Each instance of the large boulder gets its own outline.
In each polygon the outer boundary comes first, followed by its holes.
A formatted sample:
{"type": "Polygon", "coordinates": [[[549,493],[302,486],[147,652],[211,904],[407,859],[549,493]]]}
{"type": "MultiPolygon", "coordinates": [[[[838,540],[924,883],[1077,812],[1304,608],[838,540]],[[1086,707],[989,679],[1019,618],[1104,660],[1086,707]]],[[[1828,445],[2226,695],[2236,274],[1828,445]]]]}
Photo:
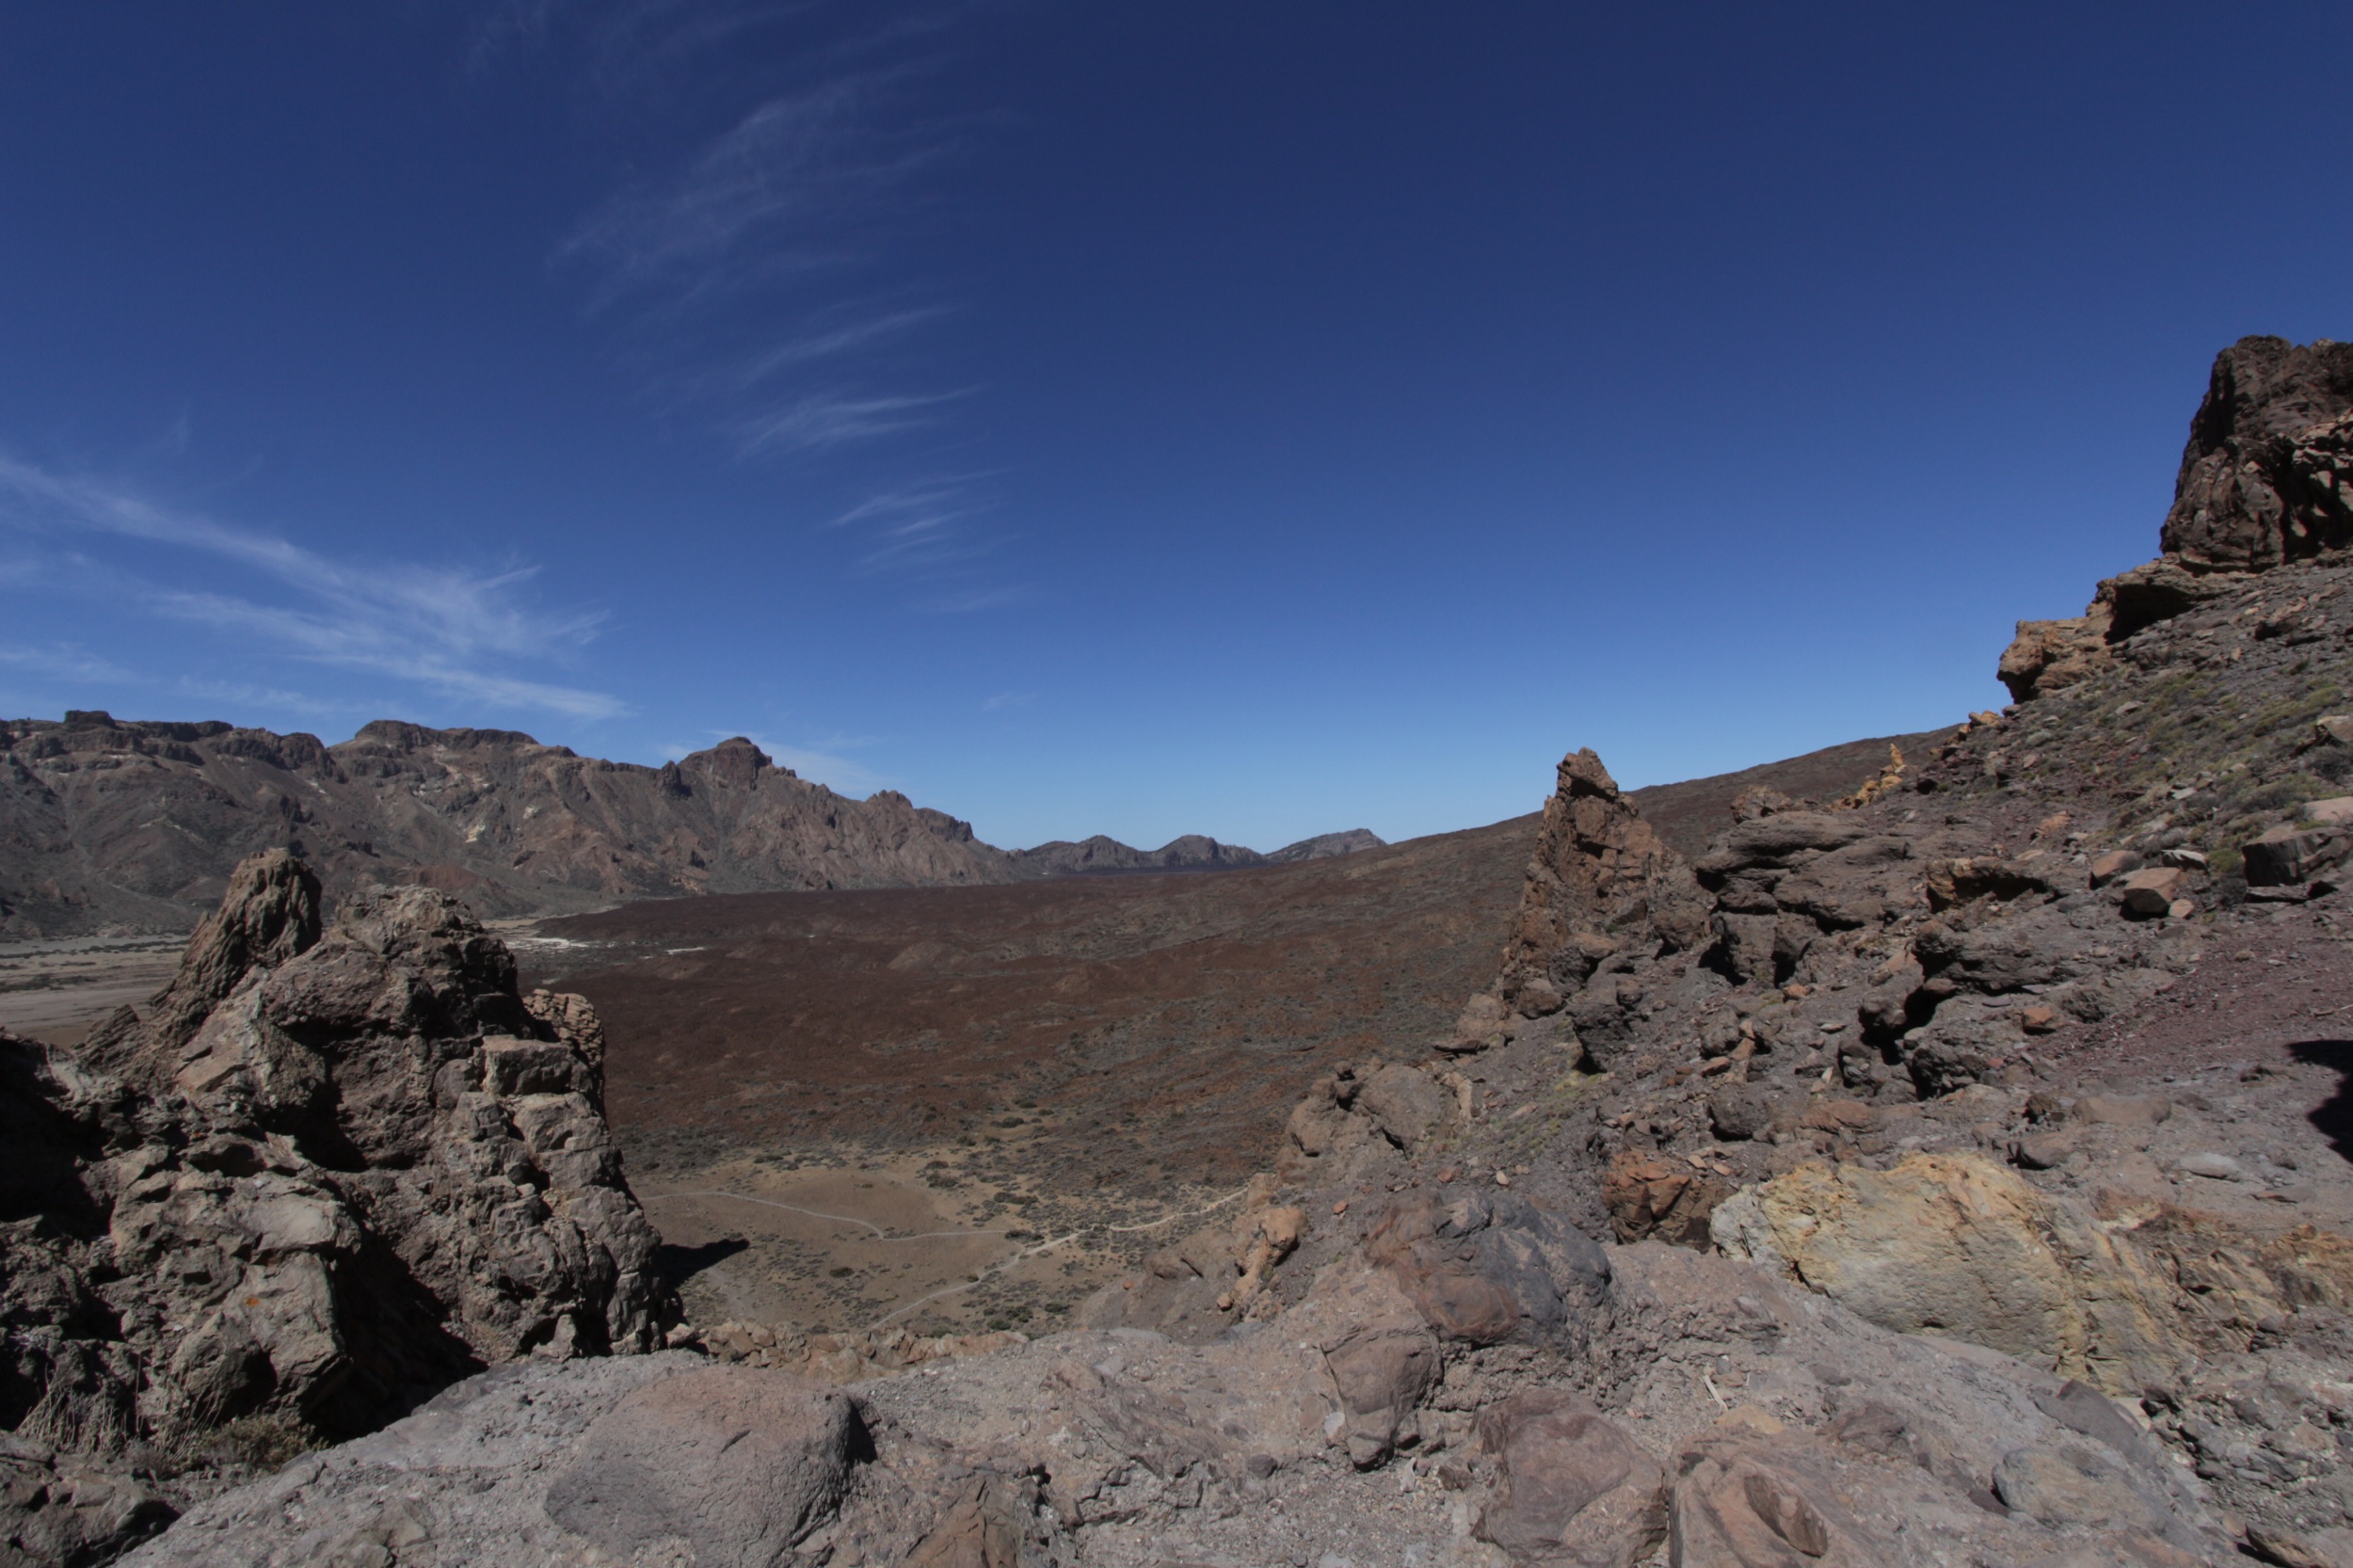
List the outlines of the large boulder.
{"type": "Polygon", "coordinates": [[[1378,1218],[1365,1244],[1368,1258],[1389,1270],[1432,1328],[1449,1340],[1487,1346],[1513,1339],[1553,1345],[1575,1353],[1586,1345],[1610,1276],[1607,1256],[1596,1242],[1514,1193],[1464,1185],[1413,1192],[1391,1204],[1378,1218]]]}
{"type": "Polygon", "coordinates": [[[696,1564],[767,1568],[801,1541],[840,1502],[855,1456],[870,1443],[855,1406],[843,1392],[776,1372],[714,1367],[683,1373],[632,1389],[587,1429],[568,1463],[549,1486],[542,1507],[548,1518],[573,1534],[625,1558],[683,1541],[696,1564]]]}
{"type": "Polygon", "coordinates": [[[1721,1252],[1787,1274],[1874,1323],[1904,1333],[1933,1333],[1994,1349],[2117,1393],[2137,1394],[2242,1335],[2236,1325],[2283,1312],[2297,1301],[2334,1304],[2353,1298],[2353,1260],[2307,1227],[2258,1244],[2193,1214],[2166,1209],[2121,1224],[2034,1187],[2014,1172],[1977,1155],[1914,1154],[1886,1172],[1814,1161],[1727,1198],[1711,1214],[1712,1238],[1721,1252]],[[2178,1288],[2183,1278],[2201,1282],[2195,1293],[2178,1288]]]}
{"type": "Polygon", "coordinates": [[[2162,549],[2195,566],[2254,571],[2353,544],[2353,345],[2322,340],[2300,347],[2275,336],[2250,336],[2221,351],[2214,363],[2208,392],[2192,423],[2171,507],[2163,525],[2162,549]]]}
{"type": "Polygon", "coordinates": [[[657,1239],[623,1179],[602,1112],[600,1026],[581,999],[520,994],[507,951],[444,895],[416,888],[354,898],[324,936],[316,918],[317,882],[299,863],[277,852],[241,865],[220,911],[198,932],[177,976],[147,1010],[108,1020],[104,1071],[74,1055],[0,1035],[0,1129],[13,1136],[0,1197],[0,1419],[52,1470],[75,1456],[118,1466],[141,1445],[183,1449],[227,1422],[261,1423],[298,1439],[371,1430],[488,1362],[654,1349],[673,1308],[653,1265],[657,1239]]]}
{"type": "Polygon", "coordinates": [[[1482,1448],[1496,1461],[1497,1486],[1475,1526],[1475,1535],[1504,1549],[1515,1562],[1537,1568],[1626,1568],[1649,1556],[1666,1537],[1668,1490],[1665,1469],[1585,1398],[1562,1390],[1533,1390],[1499,1402],[1481,1413],[1478,1428],[1482,1448]]]}

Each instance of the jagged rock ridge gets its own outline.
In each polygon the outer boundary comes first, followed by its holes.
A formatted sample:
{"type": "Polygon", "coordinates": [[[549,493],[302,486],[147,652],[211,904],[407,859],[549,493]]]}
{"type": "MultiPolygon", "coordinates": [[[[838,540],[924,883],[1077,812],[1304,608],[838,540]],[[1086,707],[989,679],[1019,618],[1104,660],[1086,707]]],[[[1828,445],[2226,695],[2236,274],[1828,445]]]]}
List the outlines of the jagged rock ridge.
{"type": "MultiPolygon", "coordinates": [[[[458,894],[482,915],[572,913],[636,899],[721,892],[996,883],[1091,869],[1176,869],[1250,865],[1271,857],[1193,837],[1145,855],[1106,839],[1009,854],[975,840],[969,824],[886,790],[858,801],[796,776],[741,736],[657,768],[589,759],[509,730],[440,729],[379,720],[341,744],[217,723],[119,722],[102,712],[71,712],[63,721],[0,722],[0,936],[57,935],[116,926],[181,931],[221,898],[231,868],[246,856],[272,847],[292,851],[316,871],[330,902],[369,884],[411,883],[458,894]]],[[[1341,834],[1276,852],[1281,859],[1361,846],[1357,836],[1341,834]]]]}
{"type": "Polygon", "coordinates": [[[1078,842],[1058,840],[1009,854],[1016,874],[1023,877],[1115,873],[1132,872],[1227,870],[1265,864],[1281,864],[1340,856],[1384,847],[1386,842],[1365,828],[1316,836],[1265,854],[1200,835],[1184,835],[1154,851],[1141,851],[1101,834],[1078,842]]]}

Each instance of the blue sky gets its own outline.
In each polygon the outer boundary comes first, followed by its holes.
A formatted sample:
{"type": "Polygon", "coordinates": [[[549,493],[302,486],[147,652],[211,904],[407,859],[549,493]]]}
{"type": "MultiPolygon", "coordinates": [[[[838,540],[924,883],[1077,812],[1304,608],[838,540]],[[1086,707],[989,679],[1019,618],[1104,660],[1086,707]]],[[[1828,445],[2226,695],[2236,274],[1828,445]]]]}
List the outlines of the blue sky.
{"type": "Polygon", "coordinates": [[[1659,782],[1947,720],[2001,699],[1993,666],[2015,618],[2077,613],[2097,579],[2149,557],[2210,356],[2239,334],[2351,335],[2345,100],[2319,63],[2353,57],[2353,13],[2326,4],[1837,6],[799,4],[618,0],[197,6],[127,1],[0,11],[0,712],[226,719],[341,739],[372,717],[521,728],[592,754],[652,762],[740,731],[848,792],[897,787],[1009,845],[1104,831],[1146,846],[1189,830],[1263,847],[1348,825],[1401,839],[1532,809],[1563,749],[1594,744],[1625,783],[1659,782]]]}

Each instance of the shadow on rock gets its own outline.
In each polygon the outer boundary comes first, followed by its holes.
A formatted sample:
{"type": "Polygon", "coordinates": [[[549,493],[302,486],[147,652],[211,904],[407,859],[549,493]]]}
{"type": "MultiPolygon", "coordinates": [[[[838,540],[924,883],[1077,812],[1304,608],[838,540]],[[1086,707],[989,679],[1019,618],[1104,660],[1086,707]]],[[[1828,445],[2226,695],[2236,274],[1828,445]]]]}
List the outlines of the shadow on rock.
{"type": "Polygon", "coordinates": [[[662,1280],[674,1291],[695,1276],[748,1249],[749,1240],[739,1237],[730,1237],[695,1246],[663,1243],[655,1249],[654,1269],[662,1280]]]}
{"type": "Polygon", "coordinates": [[[2340,1074],[2340,1085],[2331,1096],[2309,1113],[2308,1119],[2341,1157],[2353,1161],[2353,1040],[2319,1039],[2294,1043],[2289,1048],[2297,1061],[2331,1068],[2340,1074]]]}

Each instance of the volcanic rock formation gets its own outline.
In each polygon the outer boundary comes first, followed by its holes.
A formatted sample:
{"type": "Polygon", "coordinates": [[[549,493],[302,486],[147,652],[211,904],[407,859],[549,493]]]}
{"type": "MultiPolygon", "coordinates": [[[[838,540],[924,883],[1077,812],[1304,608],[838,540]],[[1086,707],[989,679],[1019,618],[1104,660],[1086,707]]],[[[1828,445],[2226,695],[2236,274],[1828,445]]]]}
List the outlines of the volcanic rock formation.
{"type": "Polygon", "coordinates": [[[370,1430],[488,1362],[655,1349],[670,1306],[652,1264],[656,1239],[623,1179],[601,1112],[601,1030],[579,998],[517,993],[511,958],[444,894],[414,887],[353,898],[322,936],[316,878],[280,850],[237,867],[230,896],[192,940],[178,976],[141,1016],[126,1009],[104,1025],[79,1057],[0,1034],[0,1123],[12,1134],[0,1193],[0,1419],[13,1433],[0,1525],[35,1561],[72,1560],[168,1512],[166,1497],[203,1490],[203,1464],[170,1485],[142,1485],[133,1474],[185,1470],[224,1428],[268,1447],[370,1430]],[[95,1512],[70,1501],[86,1483],[115,1500],[95,1512]]]}
{"type": "Polygon", "coordinates": [[[2103,583],[2082,618],[2019,622],[2017,639],[2002,658],[1999,674],[2018,701],[2079,681],[2106,664],[2116,643],[2232,591],[2230,574],[2261,572],[2353,545],[2353,346],[2323,340],[2300,347],[2277,337],[2248,337],[2217,355],[2204,400],[2193,419],[2170,509],[2160,533],[2161,558],[2103,583]]]}

